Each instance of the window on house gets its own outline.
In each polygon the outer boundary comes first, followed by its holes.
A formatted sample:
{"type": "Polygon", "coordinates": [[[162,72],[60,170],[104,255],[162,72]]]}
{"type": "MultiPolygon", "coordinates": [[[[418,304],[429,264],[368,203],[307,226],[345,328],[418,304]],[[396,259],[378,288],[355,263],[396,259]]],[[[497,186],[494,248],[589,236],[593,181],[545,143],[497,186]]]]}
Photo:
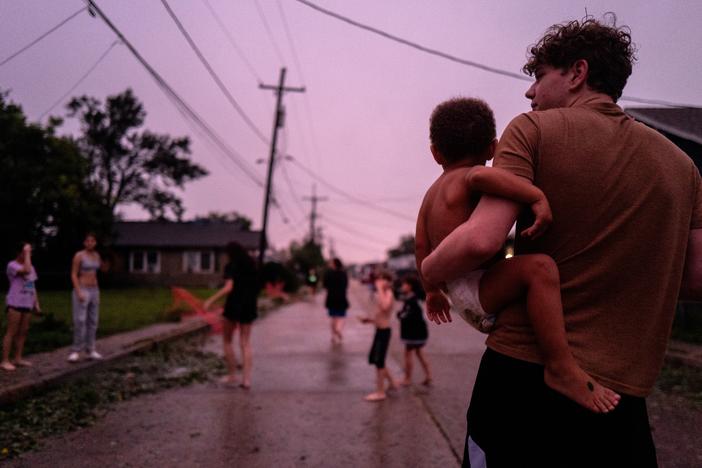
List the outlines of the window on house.
{"type": "Polygon", "coordinates": [[[183,271],[190,273],[210,273],[214,272],[214,251],[185,251],[183,254],[183,271]]]}
{"type": "Polygon", "coordinates": [[[160,252],[156,251],[134,251],[130,253],[129,271],[137,273],[160,273],[160,252]]]}

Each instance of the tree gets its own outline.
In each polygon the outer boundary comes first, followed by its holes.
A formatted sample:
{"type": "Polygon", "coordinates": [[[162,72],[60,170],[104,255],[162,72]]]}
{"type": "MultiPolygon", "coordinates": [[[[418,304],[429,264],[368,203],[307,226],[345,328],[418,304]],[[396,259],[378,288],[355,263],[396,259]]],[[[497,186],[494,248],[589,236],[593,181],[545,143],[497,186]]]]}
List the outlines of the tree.
{"type": "Polygon", "coordinates": [[[398,257],[404,255],[410,254],[415,255],[415,239],[413,234],[409,234],[401,237],[398,245],[395,247],[388,250],[388,256],[391,258],[398,257]]]}
{"type": "Polygon", "coordinates": [[[124,93],[108,97],[104,105],[95,98],[85,96],[73,98],[68,105],[69,116],[79,118],[82,134],[77,143],[88,164],[89,172],[89,182],[99,195],[102,205],[114,215],[116,208],[121,204],[136,203],[143,207],[153,219],[168,219],[169,213],[180,221],[184,211],[181,200],[173,189],[182,189],[186,183],[207,175],[207,170],[189,160],[190,142],[187,137],[175,138],[141,129],[146,115],[145,108],[128,88],[124,93]]]}
{"type": "Polygon", "coordinates": [[[250,218],[235,211],[225,213],[213,211],[203,216],[196,216],[193,221],[222,222],[237,223],[242,231],[250,231],[252,226],[252,222],[250,218]]]}
{"type": "Polygon", "coordinates": [[[292,242],[290,246],[290,260],[291,266],[304,274],[311,268],[315,268],[322,267],[325,263],[321,248],[319,245],[307,239],[303,244],[299,244],[296,242],[292,242]]]}
{"type": "Polygon", "coordinates": [[[30,241],[38,251],[35,260],[40,267],[55,271],[67,268],[73,251],[80,246],[85,232],[89,230],[104,238],[110,231],[111,215],[103,209],[98,196],[85,182],[90,170],[75,143],[70,139],[53,135],[55,122],[47,127],[28,123],[21,107],[8,100],[7,93],[0,93],[0,207],[3,215],[0,221],[0,230],[3,235],[3,241],[0,245],[1,258],[6,261],[15,256],[16,244],[22,241],[30,241]]]}

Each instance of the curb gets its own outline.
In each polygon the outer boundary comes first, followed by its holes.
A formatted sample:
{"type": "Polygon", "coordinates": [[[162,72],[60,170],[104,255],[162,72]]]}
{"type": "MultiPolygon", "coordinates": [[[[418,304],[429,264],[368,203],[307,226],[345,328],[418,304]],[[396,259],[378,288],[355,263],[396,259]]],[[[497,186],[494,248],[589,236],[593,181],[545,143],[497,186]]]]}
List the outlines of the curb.
{"type": "Polygon", "coordinates": [[[98,344],[102,341],[125,341],[121,345],[115,346],[100,360],[85,360],[75,364],[65,364],[66,347],[44,355],[55,354],[52,360],[60,359],[61,366],[40,374],[26,377],[23,381],[0,388],[0,407],[17,401],[83,375],[108,367],[114,362],[124,358],[135,352],[149,349],[158,344],[165,343],[202,334],[209,331],[210,325],[200,318],[193,318],[180,323],[163,331],[163,324],[158,324],[144,329],[111,336],[98,340],[98,344]],[[149,335],[150,328],[154,330],[153,334],[149,335]],[[130,339],[130,334],[135,337],[130,339]]]}

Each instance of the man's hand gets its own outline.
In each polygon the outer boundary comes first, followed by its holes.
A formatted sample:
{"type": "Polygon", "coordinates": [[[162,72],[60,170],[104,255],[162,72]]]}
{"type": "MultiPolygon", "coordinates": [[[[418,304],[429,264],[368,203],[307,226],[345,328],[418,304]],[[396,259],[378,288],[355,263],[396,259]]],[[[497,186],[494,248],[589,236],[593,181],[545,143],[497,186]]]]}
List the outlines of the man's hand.
{"type": "Polygon", "coordinates": [[[427,308],[427,315],[429,320],[439,325],[443,322],[444,323],[450,322],[452,321],[450,313],[450,305],[446,297],[441,292],[437,291],[435,292],[427,292],[426,302],[427,308]]]}
{"type": "Polygon", "coordinates": [[[531,205],[531,209],[535,217],[535,222],[528,228],[524,229],[521,233],[522,236],[533,240],[537,238],[547,230],[553,220],[552,212],[549,203],[545,197],[542,197],[531,205]]]}

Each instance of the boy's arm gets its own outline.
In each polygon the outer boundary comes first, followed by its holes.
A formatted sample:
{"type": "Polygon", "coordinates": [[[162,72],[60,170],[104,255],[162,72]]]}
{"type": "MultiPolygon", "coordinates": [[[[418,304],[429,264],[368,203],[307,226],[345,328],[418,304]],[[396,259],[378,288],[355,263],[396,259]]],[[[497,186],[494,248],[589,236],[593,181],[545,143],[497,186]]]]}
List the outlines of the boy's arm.
{"type": "Polygon", "coordinates": [[[451,322],[450,307],[447,299],[441,292],[439,286],[428,282],[424,277],[421,270],[422,261],[431,253],[431,250],[426,229],[426,209],[424,201],[418,214],[415,236],[415,251],[416,265],[420,280],[425,291],[426,295],[427,315],[429,320],[438,324],[451,322]]]}
{"type": "Polygon", "coordinates": [[[544,194],[540,189],[528,181],[505,170],[495,167],[475,166],[466,175],[466,182],[472,190],[477,190],[481,192],[497,196],[521,203],[530,205],[535,217],[534,223],[528,228],[522,231],[521,235],[531,238],[535,238],[542,234],[552,222],[552,214],[549,203],[544,194]]]}

